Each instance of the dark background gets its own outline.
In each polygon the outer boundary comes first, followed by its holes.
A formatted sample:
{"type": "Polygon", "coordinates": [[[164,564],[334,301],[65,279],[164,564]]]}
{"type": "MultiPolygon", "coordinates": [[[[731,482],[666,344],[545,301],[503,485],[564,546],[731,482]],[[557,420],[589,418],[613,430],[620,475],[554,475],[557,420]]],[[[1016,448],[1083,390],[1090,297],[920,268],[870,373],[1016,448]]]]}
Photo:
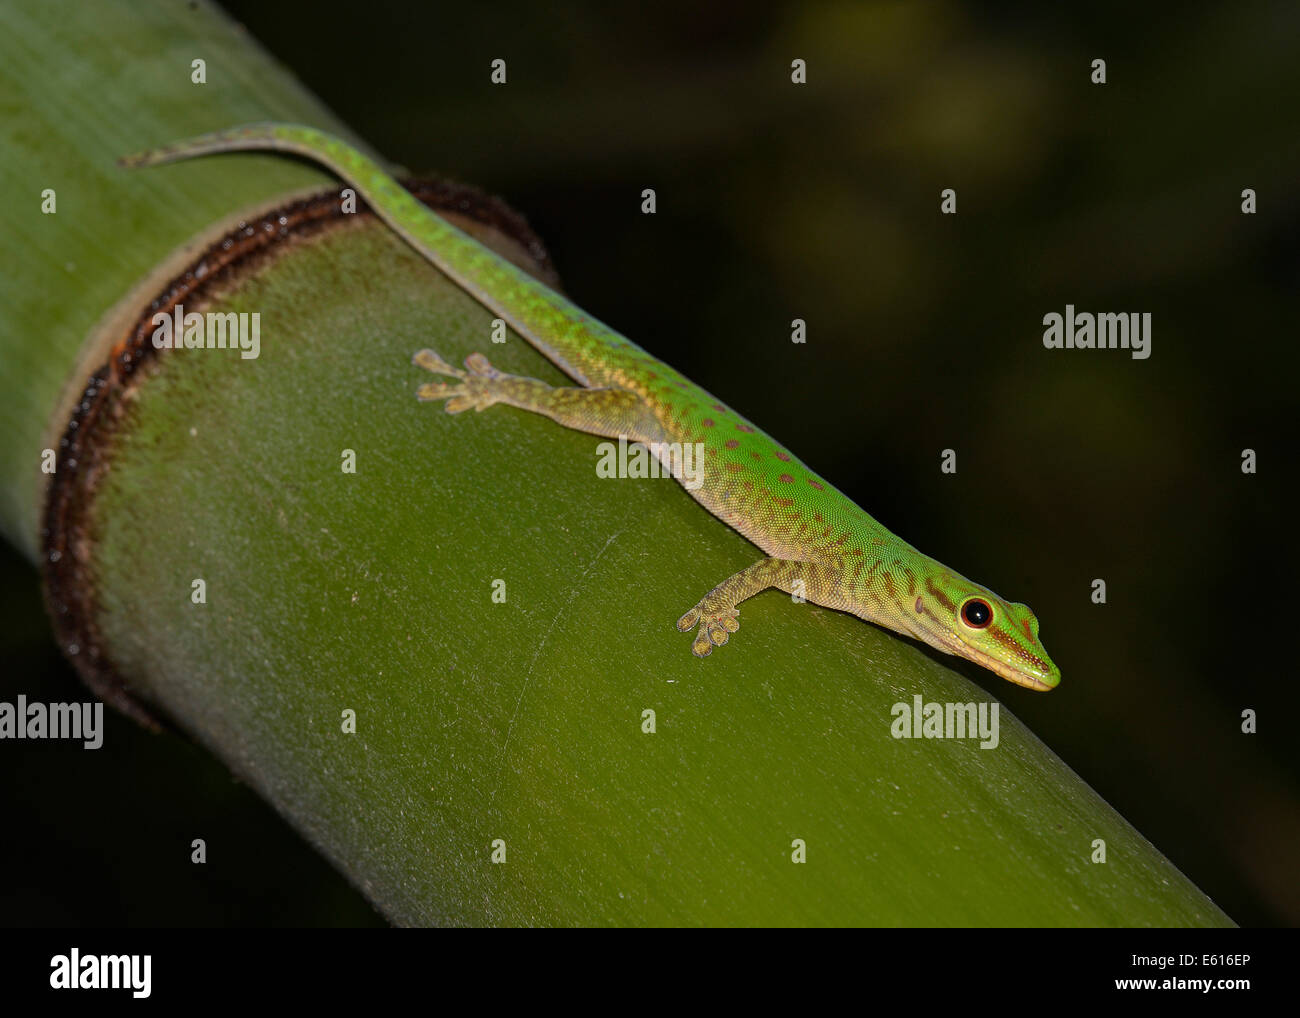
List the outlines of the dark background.
{"type": "MultiPolygon", "coordinates": [[[[1300,784],[1290,723],[1298,717],[1292,630],[1293,516],[1295,313],[1300,267],[1300,9],[1291,3],[1180,4],[1163,14],[1130,4],[840,3],[660,2],[635,11],[591,3],[277,5],[238,0],[225,7],[378,150],[411,169],[446,174],[500,195],[532,221],[577,302],[745,413],[902,537],[961,572],[1035,608],[1064,684],[1044,697],[969,670],[1241,925],[1300,923],[1300,784]],[[1069,303],[1084,311],[1151,311],[1154,353],[1044,350],[1042,316],[1069,303]],[[957,189],[958,216],[939,215],[939,191],[957,189]],[[808,320],[807,346],[788,342],[793,317],[808,320]],[[657,189],[658,215],[639,214],[642,188],[657,189]],[[940,450],[957,449],[958,475],[939,473],[940,450]],[[508,85],[489,84],[489,62],[507,60],[508,85]],[[808,61],[808,85],[789,84],[793,58],[808,61]],[[1240,734],[1242,709],[1258,711],[1259,734],[1240,734]],[[1257,189],[1259,214],[1240,214],[1244,187],[1257,189]],[[1240,473],[1244,447],[1258,451],[1259,474],[1240,473]],[[1091,85],[1089,63],[1107,60],[1108,84],[1091,85]],[[1106,579],[1108,604],[1092,605],[1090,582],[1106,579]]],[[[0,800],[0,922],[12,925],[381,924],[371,907],[221,764],[176,736],[150,737],[116,715],[93,768],[72,744],[6,743],[0,800]],[[194,836],[208,839],[209,866],[192,867],[183,848],[194,836]]],[[[2,699],[79,700],[86,695],[52,644],[34,569],[7,548],[0,551],[2,699]]]]}

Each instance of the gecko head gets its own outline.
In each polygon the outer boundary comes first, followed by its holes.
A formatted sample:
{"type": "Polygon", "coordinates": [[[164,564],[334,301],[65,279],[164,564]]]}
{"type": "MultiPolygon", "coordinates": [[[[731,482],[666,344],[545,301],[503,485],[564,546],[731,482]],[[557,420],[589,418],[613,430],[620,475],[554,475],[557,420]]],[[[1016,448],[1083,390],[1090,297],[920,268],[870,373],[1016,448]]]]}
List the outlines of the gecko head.
{"type": "Polygon", "coordinates": [[[1011,682],[1034,690],[1049,691],[1059,684],[1061,673],[1038,640],[1038,619],[1027,605],[1006,601],[990,591],[944,568],[927,580],[914,605],[917,630],[922,639],[945,652],[965,657],[1011,682]]]}

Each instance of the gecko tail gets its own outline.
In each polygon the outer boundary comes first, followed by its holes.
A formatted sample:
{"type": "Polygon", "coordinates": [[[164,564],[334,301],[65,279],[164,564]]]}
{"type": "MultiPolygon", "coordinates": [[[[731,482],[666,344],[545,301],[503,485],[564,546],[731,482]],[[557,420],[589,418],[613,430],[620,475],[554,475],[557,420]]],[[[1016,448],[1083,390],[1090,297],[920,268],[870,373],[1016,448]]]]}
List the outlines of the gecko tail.
{"type": "Polygon", "coordinates": [[[302,150],[304,136],[316,135],[322,140],[329,138],[324,133],[308,127],[270,122],[260,122],[209,133],[121,157],[117,161],[118,165],[127,168],[149,167],[215,153],[254,150],[280,150],[298,152],[302,150]]]}

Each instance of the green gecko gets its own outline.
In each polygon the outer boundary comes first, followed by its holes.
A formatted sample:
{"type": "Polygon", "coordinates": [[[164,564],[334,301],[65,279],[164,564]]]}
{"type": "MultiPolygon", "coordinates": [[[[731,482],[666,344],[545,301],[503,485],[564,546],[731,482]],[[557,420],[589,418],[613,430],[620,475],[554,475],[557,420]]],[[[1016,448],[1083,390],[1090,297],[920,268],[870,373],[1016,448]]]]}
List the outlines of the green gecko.
{"type": "Polygon", "coordinates": [[[1060,683],[1060,672],[1038,640],[1038,620],[1026,605],[1006,601],[902,541],[753,424],[673,369],[429,210],[374,161],[336,137],[308,127],[265,122],[212,133],[121,159],[122,166],[154,165],[208,154],[246,150],[278,150],[322,164],[358,191],[383,220],[409,244],[579,384],[556,389],[538,380],[498,372],[481,353],[470,354],[461,371],[427,348],[414,355],[414,364],[451,381],[427,382],[416,391],[420,401],[443,401],[448,414],[503,404],[546,416],[567,428],[644,444],[669,467],[668,450],[692,442],[703,454],[689,486],[677,462],[674,475],[702,506],[760,548],[766,556],[717,585],[676,622],[680,632],[695,631],[692,653],[704,658],[739,630],[738,604],[771,586],[918,639],[943,652],[965,657],[1018,685],[1045,692],[1060,683]]]}

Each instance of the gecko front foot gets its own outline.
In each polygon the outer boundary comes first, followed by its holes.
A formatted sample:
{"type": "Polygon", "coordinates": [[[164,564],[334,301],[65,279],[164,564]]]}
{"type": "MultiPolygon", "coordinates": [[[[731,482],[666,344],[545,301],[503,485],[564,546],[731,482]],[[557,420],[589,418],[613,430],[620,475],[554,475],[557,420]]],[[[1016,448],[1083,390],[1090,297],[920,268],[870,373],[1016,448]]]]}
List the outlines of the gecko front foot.
{"type": "Polygon", "coordinates": [[[730,635],[739,629],[738,608],[711,593],[679,619],[676,624],[679,631],[688,632],[698,624],[698,630],[692,644],[692,652],[698,657],[707,657],[715,646],[723,646],[728,640],[730,635]]]}
{"type": "Polygon", "coordinates": [[[429,382],[417,389],[417,398],[422,401],[446,400],[445,411],[454,414],[470,409],[483,410],[497,402],[496,382],[504,376],[494,368],[482,354],[474,353],[465,359],[466,371],[453,367],[432,350],[423,348],[413,356],[413,363],[433,373],[458,378],[459,383],[429,382]]]}

